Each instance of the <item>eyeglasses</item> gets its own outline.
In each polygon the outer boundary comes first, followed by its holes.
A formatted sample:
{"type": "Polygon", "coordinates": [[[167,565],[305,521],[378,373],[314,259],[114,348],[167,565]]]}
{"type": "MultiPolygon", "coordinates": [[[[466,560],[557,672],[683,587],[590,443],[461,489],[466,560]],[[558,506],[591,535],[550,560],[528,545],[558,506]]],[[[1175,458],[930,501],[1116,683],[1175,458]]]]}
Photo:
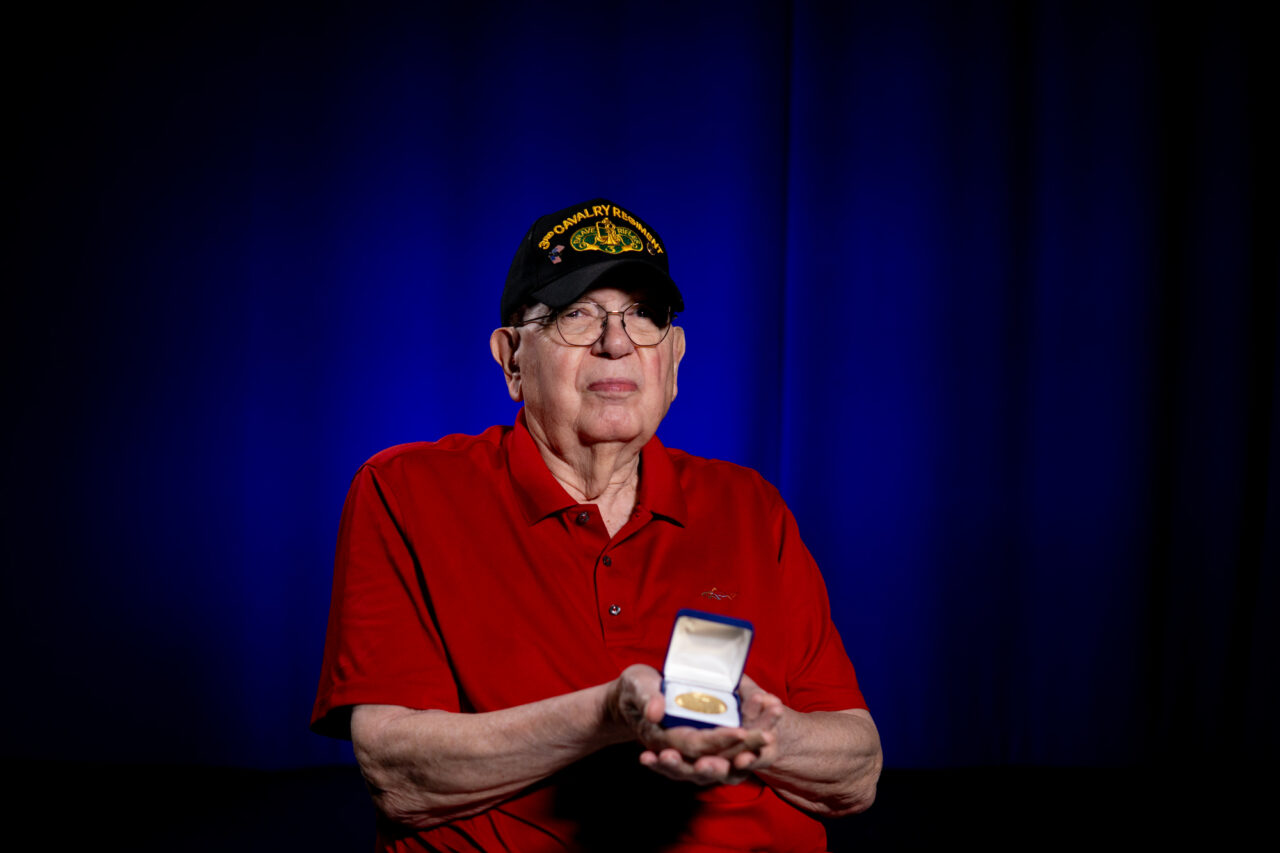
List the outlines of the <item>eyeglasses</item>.
{"type": "Polygon", "coordinates": [[[566,343],[572,346],[592,346],[604,336],[609,316],[617,314],[620,318],[624,332],[636,347],[652,347],[662,342],[670,329],[674,316],[668,307],[651,303],[634,303],[618,311],[608,311],[595,302],[573,302],[558,312],[529,319],[514,325],[520,326],[536,322],[546,326],[554,322],[560,335],[566,343]]]}

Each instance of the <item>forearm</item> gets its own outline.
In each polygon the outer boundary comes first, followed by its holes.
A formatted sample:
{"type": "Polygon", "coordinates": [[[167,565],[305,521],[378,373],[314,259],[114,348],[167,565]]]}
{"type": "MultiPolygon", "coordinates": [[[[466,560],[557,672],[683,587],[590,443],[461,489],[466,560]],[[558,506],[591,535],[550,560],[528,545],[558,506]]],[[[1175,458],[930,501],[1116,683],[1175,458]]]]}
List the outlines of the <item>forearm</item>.
{"type": "Polygon", "coordinates": [[[755,772],[785,799],[810,812],[835,816],[864,811],[873,802],[882,764],[880,741],[874,722],[865,710],[805,713],[785,709],[777,725],[777,758],[771,765],[755,772]]]}
{"type": "Polygon", "coordinates": [[[380,810],[393,820],[422,828],[479,812],[602,747],[630,739],[631,733],[608,712],[610,683],[577,692],[495,712],[468,714],[415,710],[392,706],[358,706],[352,711],[351,732],[357,759],[380,810]]]}

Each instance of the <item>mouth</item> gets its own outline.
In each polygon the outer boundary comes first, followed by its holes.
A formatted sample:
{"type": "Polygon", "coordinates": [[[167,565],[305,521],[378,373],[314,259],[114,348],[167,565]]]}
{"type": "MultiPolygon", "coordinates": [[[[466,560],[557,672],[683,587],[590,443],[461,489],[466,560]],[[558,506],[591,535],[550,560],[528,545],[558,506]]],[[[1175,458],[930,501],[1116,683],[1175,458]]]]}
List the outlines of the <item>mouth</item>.
{"type": "Polygon", "coordinates": [[[591,383],[587,386],[588,390],[595,393],[612,394],[633,392],[638,390],[638,384],[633,380],[621,378],[605,378],[591,383]]]}

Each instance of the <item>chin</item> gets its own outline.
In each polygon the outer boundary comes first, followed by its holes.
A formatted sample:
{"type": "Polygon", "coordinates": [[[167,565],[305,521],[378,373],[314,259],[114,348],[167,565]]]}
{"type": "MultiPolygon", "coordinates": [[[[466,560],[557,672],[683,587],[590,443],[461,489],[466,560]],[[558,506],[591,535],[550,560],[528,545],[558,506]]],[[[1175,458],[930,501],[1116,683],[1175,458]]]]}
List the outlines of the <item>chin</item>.
{"type": "Polygon", "coordinates": [[[653,430],[646,431],[644,425],[634,418],[618,418],[599,418],[583,425],[579,432],[585,443],[612,442],[630,442],[642,437],[648,438],[652,436],[653,430]]]}
{"type": "Polygon", "coordinates": [[[629,443],[641,437],[643,434],[634,430],[626,431],[622,430],[606,431],[594,430],[581,433],[581,440],[583,444],[594,444],[608,442],[614,442],[629,443]]]}

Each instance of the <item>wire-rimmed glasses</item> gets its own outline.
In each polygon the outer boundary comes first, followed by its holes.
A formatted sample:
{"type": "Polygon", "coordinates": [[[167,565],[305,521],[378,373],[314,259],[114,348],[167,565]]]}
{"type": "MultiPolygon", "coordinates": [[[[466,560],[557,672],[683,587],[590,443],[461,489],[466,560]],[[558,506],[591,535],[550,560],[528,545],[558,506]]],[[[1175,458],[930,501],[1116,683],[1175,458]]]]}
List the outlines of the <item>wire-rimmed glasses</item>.
{"type": "Polygon", "coordinates": [[[571,346],[592,346],[604,335],[609,315],[619,316],[625,333],[636,347],[654,347],[664,340],[672,325],[673,315],[668,306],[647,302],[633,303],[618,311],[609,311],[597,303],[585,301],[570,304],[559,311],[522,321],[517,326],[537,322],[545,326],[554,323],[562,339],[571,346]]]}

